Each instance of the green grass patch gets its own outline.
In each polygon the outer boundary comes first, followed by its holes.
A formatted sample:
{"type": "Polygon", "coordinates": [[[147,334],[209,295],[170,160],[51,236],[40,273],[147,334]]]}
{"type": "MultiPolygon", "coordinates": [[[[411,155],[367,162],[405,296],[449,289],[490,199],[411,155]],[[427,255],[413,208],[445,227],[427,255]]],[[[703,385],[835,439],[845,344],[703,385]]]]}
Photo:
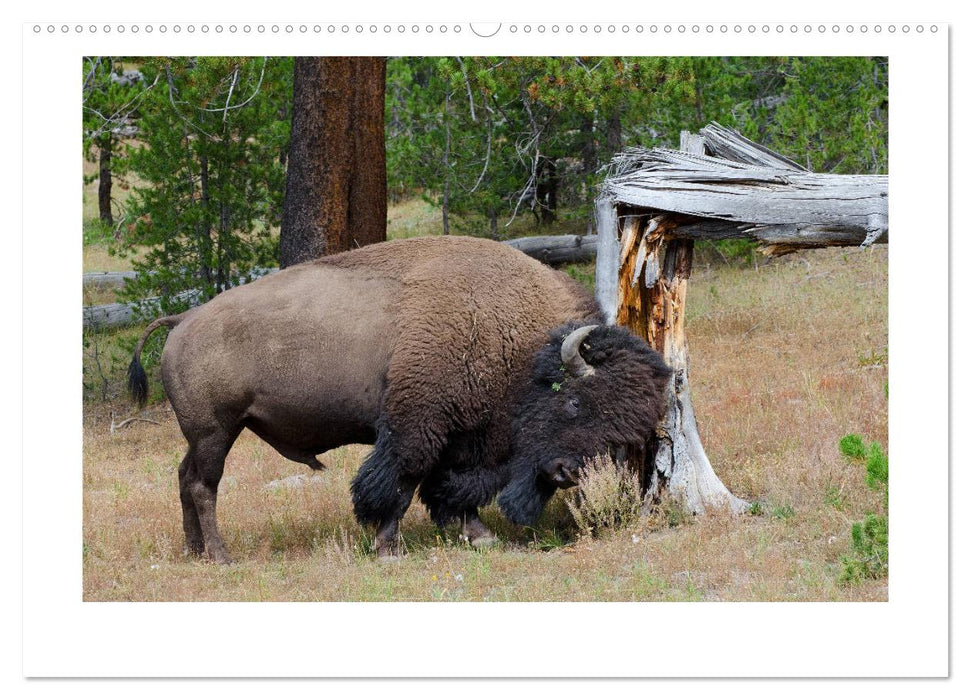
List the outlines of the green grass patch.
{"type": "Polygon", "coordinates": [[[888,459],[878,443],[872,441],[868,447],[860,436],[852,434],[841,439],[839,445],[840,451],[851,464],[861,465],[865,468],[867,486],[874,491],[882,491],[884,513],[867,513],[862,521],[855,522],[851,527],[851,551],[841,558],[842,569],[839,580],[845,584],[857,583],[865,579],[875,579],[887,576],[889,565],[888,526],[888,459]]]}
{"type": "Polygon", "coordinates": [[[872,350],[866,353],[861,353],[858,359],[860,367],[876,367],[885,366],[888,361],[888,351],[885,347],[883,350],[872,350]]]}
{"type": "Polygon", "coordinates": [[[595,286],[595,262],[588,262],[590,263],[569,264],[561,269],[592,292],[595,286]]]}

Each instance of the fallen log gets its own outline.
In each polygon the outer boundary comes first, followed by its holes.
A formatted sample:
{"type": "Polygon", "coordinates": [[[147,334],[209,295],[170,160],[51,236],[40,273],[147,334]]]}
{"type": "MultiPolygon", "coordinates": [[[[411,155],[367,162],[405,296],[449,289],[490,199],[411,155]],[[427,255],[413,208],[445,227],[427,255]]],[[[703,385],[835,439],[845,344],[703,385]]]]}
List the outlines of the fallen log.
{"type": "Polygon", "coordinates": [[[83,278],[83,286],[86,288],[92,287],[99,288],[115,288],[123,286],[127,279],[136,279],[137,273],[133,271],[122,271],[120,272],[94,272],[84,273],[83,278]]]}
{"type": "Polygon", "coordinates": [[[843,175],[808,172],[796,163],[713,122],[697,135],[687,135],[681,150],[631,148],[617,155],[611,162],[611,172],[604,184],[601,199],[639,213],[664,212],[678,216],[676,237],[691,240],[747,239],[759,242],[764,253],[777,256],[800,249],[834,246],[867,246],[888,241],[888,177],[884,175],[843,175]]]}
{"type": "MultiPolygon", "coordinates": [[[[152,297],[135,302],[85,306],[82,315],[84,330],[96,330],[130,325],[138,321],[138,311],[142,308],[158,308],[160,297],[152,297]]],[[[187,301],[191,307],[199,303],[201,296],[200,290],[188,290],[176,295],[175,299],[179,301],[187,301]]]]}
{"type": "Polygon", "coordinates": [[[510,240],[505,243],[548,265],[557,265],[592,261],[596,257],[597,235],[554,235],[552,236],[543,236],[527,237],[510,240]]]}
{"type": "MultiPolygon", "coordinates": [[[[102,272],[99,271],[84,273],[82,279],[84,288],[91,286],[100,288],[109,287],[120,287],[124,285],[127,280],[136,279],[140,273],[128,270],[130,271],[102,272]]],[[[266,268],[254,267],[242,279],[241,284],[253,280],[277,270],[279,268],[266,268]]],[[[149,275],[156,274],[149,271],[149,275]]]]}

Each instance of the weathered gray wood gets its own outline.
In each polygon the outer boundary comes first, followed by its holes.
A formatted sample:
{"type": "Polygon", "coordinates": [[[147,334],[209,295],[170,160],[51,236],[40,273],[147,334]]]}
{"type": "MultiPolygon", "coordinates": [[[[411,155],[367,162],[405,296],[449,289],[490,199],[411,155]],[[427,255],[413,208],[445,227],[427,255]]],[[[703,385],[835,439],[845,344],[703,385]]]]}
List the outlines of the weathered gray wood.
{"type": "Polygon", "coordinates": [[[702,155],[706,154],[706,147],[705,138],[701,133],[695,134],[683,129],[680,133],[680,151],[702,155]]]}
{"type": "MultiPolygon", "coordinates": [[[[728,160],[664,149],[652,149],[631,155],[640,166],[638,170],[608,178],[604,185],[604,193],[615,202],[652,211],[664,211],[734,222],[762,225],[792,225],[802,228],[814,227],[867,232],[876,218],[887,216],[887,177],[880,175],[837,175],[800,172],[789,169],[734,163],[728,160]]],[[[861,243],[868,237],[863,233],[861,243]]]]}
{"type": "Polygon", "coordinates": [[[587,262],[593,260],[597,251],[597,236],[593,235],[586,236],[578,235],[557,235],[553,236],[543,236],[527,237],[509,240],[505,243],[548,265],[554,265],[587,262]]]}
{"type": "MultiPolygon", "coordinates": [[[[88,330],[97,330],[131,325],[136,322],[138,310],[143,306],[147,308],[153,307],[157,308],[159,297],[150,297],[139,302],[125,303],[116,303],[83,307],[82,312],[83,329],[88,330]]],[[[197,290],[188,290],[175,296],[176,300],[189,302],[190,307],[198,304],[201,298],[201,292],[197,290]]]]}
{"type": "Polygon", "coordinates": [[[766,225],[732,222],[716,219],[689,220],[678,226],[677,237],[693,240],[746,239],[757,241],[766,246],[789,246],[793,248],[814,248],[834,246],[867,246],[874,243],[888,243],[888,233],[885,219],[876,218],[872,229],[869,220],[866,227],[860,228],[792,224],[766,225]]]}
{"type": "Polygon", "coordinates": [[[618,219],[616,208],[613,202],[606,198],[601,198],[596,201],[597,249],[595,279],[595,295],[599,306],[609,324],[615,323],[618,309],[618,285],[621,256],[621,242],[619,238],[618,219]]]}
{"type": "Polygon", "coordinates": [[[83,286],[86,288],[90,287],[105,288],[119,287],[123,285],[126,279],[134,279],[138,274],[133,271],[124,271],[120,272],[94,272],[84,273],[83,278],[83,286]]]}
{"type": "Polygon", "coordinates": [[[704,150],[693,150],[682,145],[682,150],[702,154],[707,154],[730,161],[800,171],[807,171],[803,166],[748,139],[737,132],[726,128],[714,121],[700,130],[698,137],[704,141],[704,150]]]}
{"type": "MultiPolygon", "coordinates": [[[[126,280],[138,278],[139,272],[130,271],[106,272],[92,272],[84,273],[82,279],[84,287],[119,287],[123,286],[126,280]]],[[[266,275],[277,270],[279,268],[268,268],[254,267],[244,276],[241,283],[245,283],[266,275]]],[[[150,275],[155,273],[149,272],[150,275]]]]}
{"type": "Polygon", "coordinates": [[[115,303],[100,305],[86,306],[82,308],[83,328],[89,330],[117,327],[129,325],[134,322],[135,305],[124,303],[115,303]]]}

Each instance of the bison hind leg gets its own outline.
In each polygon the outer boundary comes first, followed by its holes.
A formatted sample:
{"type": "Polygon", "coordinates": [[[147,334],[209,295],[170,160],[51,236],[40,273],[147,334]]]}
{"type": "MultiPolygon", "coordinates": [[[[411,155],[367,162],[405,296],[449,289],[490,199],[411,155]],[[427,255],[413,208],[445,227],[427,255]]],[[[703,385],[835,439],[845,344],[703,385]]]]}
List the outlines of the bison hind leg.
{"type": "Polygon", "coordinates": [[[198,553],[198,537],[201,532],[206,557],[217,563],[230,564],[232,560],[217,526],[216,507],[218,486],[223,473],[225,459],[239,431],[227,432],[220,429],[204,435],[188,438],[191,445],[180,469],[180,494],[183,506],[183,523],[185,531],[187,548],[191,553],[198,553]]]}
{"type": "Polygon", "coordinates": [[[183,524],[185,539],[185,554],[196,556],[202,556],[205,550],[203,535],[198,513],[190,489],[189,470],[192,466],[193,451],[191,448],[183,459],[178,473],[180,498],[183,512],[183,524]]]}

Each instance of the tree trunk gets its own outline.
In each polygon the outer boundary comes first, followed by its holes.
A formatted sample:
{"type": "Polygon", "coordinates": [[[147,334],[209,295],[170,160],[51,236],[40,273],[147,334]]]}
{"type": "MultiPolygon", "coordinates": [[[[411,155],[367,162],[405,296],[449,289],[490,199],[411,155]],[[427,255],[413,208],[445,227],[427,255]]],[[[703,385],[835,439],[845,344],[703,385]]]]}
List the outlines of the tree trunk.
{"type": "Polygon", "coordinates": [[[387,172],[386,161],[385,114],[386,59],[382,57],[359,57],[347,59],[354,62],[354,105],[351,111],[351,125],[355,146],[354,154],[350,164],[352,170],[349,215],[350,240],[347,248],[358,247],[386,240],[387,220],[387,172]]]}
{"type": "Polygon", "coordinates": [[[387,199],[384,124],[385,59],[372,57],[297,57],[295,61],[291,140],[281,232],[281,268],[325,255],[386,240],[387,199]]]}
{"type": "Polygon", "coordinates": [[[546,226],[552,225],[556,219],[556,215],[558,188],[558,179],[555,160],[543,156],[539,170],[537,188],[537,199],[539,206],[539,218],[541,225],[546,226]]]}
{"type": "Polygon", "coordinates": [[[451,93],[446,93],[442,116],[445,133],[445,141],[443,159],[443,186],[442,209],[443,235],[450,235],[449,212],[449,196],[450,156],[451,136],[449,120],[449,106],[451,93]]]}
{"type": "Polygon", "coordinates": [[[667,491],[675,495],[686,509],[694,513],[704,513],[708,507],[728,507],[735,512],[743,511],[748,504],[730,493],[715,474],[702,446],[690,396],[688,349],[685,331],[685,302],[693,252],[693,241],[672,239],[676,225],[675,217],[661,215],[653,218],[631,216],[626,218],[621,238],[621,254],[617,306],[617,322],[645,340],[664,357],[674,374],[668,389],[666,414],[644,453],[628,453],[627,462],[640,476],[645,495],[649,501],[654,501],[667,491]]]}
{"type": "Polygon", "coordinates": [[[606,127],[606,144],[609,153],[616,153],[621,150],[623,145],[621,116],[619,106],[612,111],[607,120],[606,127]]]}
{"type": "Polygon", "coordinates": [[[106,143],[101,143],[99,147],[99,186],[98,191],[99,213],[100,220],[109,226],[114,225],[111,207],[112,173],[111,168],[111,140],[109,136],[106,143]]]}
{"type": "Polygon", "coordinates": [[[591,116],[583,116],[581,120],[579,131],[581,135],[580,151],[582,166],[582,174],[585,180],[596,173],[597,167],[597,150],[596,139],[594,131],[594,122],[591,116]]]}
{"type": "MultiPolygon", "coordinates": [[[[663,356],[674,373],[668,389],[666,414],[655,435],[648,438],[646,451],[626,454],[627,464],[639,473],[647,502],[655,501],[666,492],[673,494],[687,510],[694,513],[704,513],[708,507],[726,507],[737,513],[746,509],[748,504],[730,493],[714,472],[701,443],[690,394],[688,348],[685,330],[687,283],[691,270],[694,241],[677,239],[677,217],[665,213],[650,217],[625,212],[621,234],[616,307],[616,322],[644,339],[663,356]]],[[[704,140],[684,133],[682,137],[682,150],[695,153],[703,152],[704,140]]],[[[618,219],[607,220],[607,225],[612,221],[615,232],[618,219]]]]}
{"type": "Polygon", "coordinates": [[[207,156],[200,156],[200,199],[202,210],[202,216],[197,226],[199,255],[200,259],[200,270],[203,280],[209,285],[213,284],[212,254],[211,221],[209,210],[210,204],[210,186],[208,162],[207,156]]]}

